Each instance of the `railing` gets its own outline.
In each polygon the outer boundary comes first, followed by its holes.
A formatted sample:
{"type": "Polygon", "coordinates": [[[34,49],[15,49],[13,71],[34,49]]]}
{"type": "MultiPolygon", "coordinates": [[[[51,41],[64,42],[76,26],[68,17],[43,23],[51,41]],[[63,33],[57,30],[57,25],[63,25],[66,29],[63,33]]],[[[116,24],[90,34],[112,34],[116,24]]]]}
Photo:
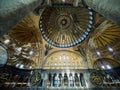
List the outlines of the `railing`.
{"type": "Polygon", "coordinates": [[[69,72],[65,70],[51,70],[53,71],[45,70],[35,70],[36,73],[35,74],[33,69],[32,71],[21,70],[13,68],[1,68],[0,73],[0,87],[3,88],[15,88],[14,90],[18,89],[16,88],[28,89],[32,89],[48,90],[46,89],[51,90],[57,89],[60,90],[74,90],[98,88],[114,88],[119,90],[120,86],[120,71],[119,69],[115,70],[100,71],[92,70],[69,70],[69,72]],[[30,79],[33,78],[32,81],[33,84],[32,85],[30,79]],[[39,72],[41,75],[36,76],[39,72]],[[10,75],[12,72],[12,76],[10,75]],[[31,75],[35,75],[35,79],[34,76],[31,75]],[[12,77],[7,77],[10,76],[12,77]],[[10,70],[7,70],[8,69],[10,70]]]}

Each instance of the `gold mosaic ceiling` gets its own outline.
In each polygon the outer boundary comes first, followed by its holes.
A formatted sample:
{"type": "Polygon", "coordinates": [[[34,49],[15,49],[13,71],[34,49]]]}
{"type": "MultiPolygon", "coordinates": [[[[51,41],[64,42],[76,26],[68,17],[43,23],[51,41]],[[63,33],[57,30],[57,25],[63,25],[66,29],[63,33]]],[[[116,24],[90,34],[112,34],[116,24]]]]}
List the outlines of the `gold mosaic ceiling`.
{"type": "MultiPolygon", "coordinates": [[[[94,26],[94,30],[91,34],[88,40],[87,45],[87,49],[86,51],[87,55],[88,63],[91,63],[91,66],[95,65],[93,64],[96,63],[97,60],[103,58],[107,58],[107,61],[105,61],[106,63],[109,59],[108,66],[109,64],[113,66],[110,67],[113,68],[116,66],[111,64],[113,63],[112,61],[118,62],[117,66],[119,65],[120,67],[119,59],[120,61],[120,46],[119,48],[120,44],[119,42],[120,38],[120,26],[115,25],[114,23],[104,18],[100,15],[97,12],[96,14],[95,22],[94,26]]],[[[97,66],[96,68],[98,68],[97,66]]],[[[104,62],[104,59],[103,60],[104,62]]],[[[102,67],[102,64],[101,65],[102,67]]],[[[104,64],[103,65],[104,67],[104,64]]],[[[100,66],[99,67],[100,69],[100,66]]]]}
{"type": "Polygon", "coordinates": [[[44,10],[40,18],[40,26],[39,26],[43,37],[48,43],[54,46],[62,48],[66,48],[80,44],[83,40],[84,41],[89,34],[92,30],[93,22],[94,18],[92,10],[88,7],[88,10],[87,7],[72,8],[70,7],[49,7],[44,10]]]}
{"type": "MultiPolygon", "coordinates": [[[[9,64],[15,66],[16,68],[17,64],[26,65],[25,69],[32,68],[29,66],[33,66],[31,67],[36,68],[36,66],[35,66],[37,62],[35,58],[29,59],[31,58],[23,58],[24,55],[23,54],[24,52],[29,54],[30,50],[26,51],[23,51],[29,46],[29,43],[32,43],[32,46],[30,47],[36,47],[36,42],[44,43],[45,41],[41,38],[42,36],[40,32],[39,31],[39,16],[36,16],[32,13],[31,13],[28,15],[21,21],[7,34],[15,40],[15,41],[8,46],[8,47],[13,45],[15,44],[12,44],[17,42],[17,48],[18,48],[22,45],[23,45],[22,47],[24,50],[20,52],[22,52],[21,62],[19,59],[21,58],[18,58],[13,54],[17,52],[11,53],[9,53],[14,55],[11,55],[12,60],[9,60],[9,64]]],[[[92,49],[104,49],[107,45],[114,46],[117,52],[120,52],[120,49],[118,48],[120,44],[117,44],[115,43],[119,42],[120,38],[120,27],[116,25],[110,21],[107,20],[98,14],[96,14],[95,17],[95,21],[93,30],[85,41],[83,41],[87,44],[82,43],[79,45],[83,45],[86,46],[86,44],[90,46],[89,48],[92,49]],[[115,45],[116,44],[116,46],[113,45],[115,45]]],[[[78,37],[78,34],[73,32],[74,31],[65,30],[65,33],[62,34],[66,37],[68,37],[67,34],[71,34],[70,36],[74,39],[76,37],[78,37]]],[[[84,26],[84,25],[87,26],[88,20],[84,21],[86,18],[84,15],[88,15],[88,13],[84,12],[82,17],[84,17],[79,20],[84,22],[79,23],[78,26],[84,24],[83,26],[80,27],[86,28],[84,26]]],[[[54,33],[50,36],[54,36],[53,40],[54,39],[58,40],[57,39],[57,36],[59,35],[54,34],[54,33]],[[55,36],[53,35],[57,35],[56,36],[55,36]]],[[[13,49],[10,49],[9,47],[8,51],[13,52],[13,49]]],[[[50,24],[48,26],[46,25],[43,27],[49,27],[52,25],[50,24]]],[[[54,19],[53,15],[50,19],[52,20],[54,19]]],[[[18,66],[18,68],[22,67],[23,66],[18,66]]],[[[69,11],[69,9],[64,10],[67,11],[69,11]]],[[[72,50],[68,48],[67,48],[67,50],[72,50]]],[[[48,10],[47,8],[48,12],[50,12],[49,9],[48,10]]],[[[76,32],[77,32],[77,30],[73,30],[76,32]]],[[[52,28],[56,28],[56,25],[55,27],[52,28]]],[[[20,56],[21,54],[17,55],[20,56]]],[[[54,31],[57,32],[57,31],[58,30],[54,31]]],[[[26,55],[29,56],[29,55],[30,54],[26,55]]],[[[93,55],[92,59],[94,57],[93,55]]],[[[43,21],[46,22],[48,21],[43,21]]],[[[49,29],[48,31],[50,32],[49,29]]],[[[33,49],[36,50],[38,49],[33,49]]],[[[77,47],[76,45],[75,47],[77,47]]],[[[44,50],[43,48],[42,50],[44,50]]],[[[102,53],[104,53],[103,51],[102,53]]],[[[94,64],[93,62],[92,64],[94,64]]],[[[47,19],[47,16],[46,17],[47,19]]],[[[88,19],[88,16],[87,18],[88,19]]],[[[12,39],[11,40],[12,42],[12,39]]]]}
{"type": "MultiPolygon", "coordinates": [[[[111,45],[115,43],[119,40],[120,36],[119,37],[120,33],[120,27],[116,25],[110,21],[107,20],[98,14],[96,14],[95,18],[94,30],[91,35],[90,37],[89,44],[92,47],[100,48],[104,47],[109,44],[111,45]]],[[[13,30],[10,31],[9,35],[14,38],[19,42],[23,43],[24,44],[31,42],[32,43],[36,42],[36,38],[38,35],[41,41],[39,42],[42,42],[42,40],[41,37],[39,35],[39,31],[38,28],[39,28],[38,24],[39,22],[36,23],[34,22],[39,20],[39,17],[34,18],[36,19],[31,18],[35,16],[35,15],[30,13],[30,14],[17,24],[13,29],[13,30]],[[36,36],[34,35],[37,34],[36,36]]],[[[82,34],[82,30],[75,30],[73,31],[75,32],[70,32],[69,30],[61,31],[61,34],[63,31],[63,34],[59,36],[59,33],[58,34],[54,34],[55,32],[60,32],[56,29],[56,25],[51,27],[51,24],[48,25],[48,27],[46,23],[45,25],[45,29],[47,27],[46,32],[51,32],[51,34],[48,34],[49,38],[51,36],[53,40],[58,40],[58,38],[62,38],[60,40],[62,41],[63,39],[63,43],[67,44],[64,41],[68,42],[69,40],[73,40],[77,37],[79,36],[78,33],[78,31],[80,31],[82,34]],[[52,34],[51,30],[51,29],[55,29],[52,31],[54,31],[52,34]],[[68,36],[73,37],[72,39],[68,38],[70,37],[68,36]],[[71,35],[68,35],[69,34],[71,35]]],[[[84,22],[78,23],[80,24],[76,26],[78,26],[88,22],[89,21],[84,21],[84,20],[86,17],[85,18],[83,13],[83,15],[81,19],[79,20],[84,22]]],[[[52,16],[51,16],[50,20],[54,20],[54,15],[52,16]]],[[[80,26],[85,29],[85,28],[87,25],[86,23],[86,26],[80,26]]],[[[61,14],[62,12],[63,8],[62,10],[61,8],[61,14]]],[[[65,11],[70,11],[66,9],[65,11]]],[[[70,31],[72,29],[70,26],[70,31]]],[[[42,22],[46,22],[48,21],[44,21],[42,22]]],[[[85,12],[86,14],[85,15],[87,15],[87,13],[85,12]]],[[[57,10],[58,9],[54,10],[57,11],[57,10]]],[[[59,8],[58,10],[60,10],[59,8]]],[[[50,12],[49,10],[48,12],[50,12]]],[[[54,23],[55,25],[55,22],[54,23]]]]}
{"type": "Polygon", "coordinates": [[[38,29],[35,24],[31,15],[33,14],[31,13],[28,15],[15,26],[9,33],[9,34],[13,39],[18,40],[16,41],[22,44],[34,43],[38,42],[42,43],[42,41],[39,30],[38,29]]]}
{"type": "Polygon", "coordinates": [[[98,14],[96,14],[96,21],[94,22],[96,22],[94,26],[94,31],[91,35],[90,38],[89,43],[92,49],[94,46],[94,48],[98,48],[99,49],[107,46],[108,45],[112,46],[116,44],[120,39],[120,26],[118,26],[110,21],[108,20],[107,20],[98,14]]]}

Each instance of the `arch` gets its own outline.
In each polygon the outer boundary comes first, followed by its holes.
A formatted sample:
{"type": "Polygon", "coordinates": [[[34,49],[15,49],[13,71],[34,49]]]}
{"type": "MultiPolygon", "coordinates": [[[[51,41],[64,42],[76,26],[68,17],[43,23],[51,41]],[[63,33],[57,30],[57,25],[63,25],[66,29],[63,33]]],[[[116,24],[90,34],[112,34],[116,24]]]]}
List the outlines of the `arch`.
{"type": "Polygon", "coordinates": [[[109,58],[101,58],[97,59],[94,63],[93,68],[96,69],[101,69],[99,70],[104,69],[109,69],[116,68],[120,67],[120,63],[116,60],[109,58]]]}
{"type": "MultiPolygon", "coordinates": [[[[42,65],[42,68],[46,67],[47,61],[48,63],[51,62],[51,59],[54,64],[56,62],[60,65],[53,65],[54,68],[58,67],[58,70],[59,69],[61,69],[59,67],[61,66],[63,66],[61,68],[64,67],[65,68],[67,66],[69,69],[70,67],[73,68],[72,66],[76,67],[73,69],[88,69],[88,66],[86,61],[85,63],[84,57],[80,54],[76,52],[67,50],[58,50],[60,51],[55,51],[49,54],[45,59],[42,65]],[[66,65],[62,65],[65,64],[66,64],[66,65]],[[72,64],[74,65],[71,65],[72,64]]],[[[49,65],[48,67],[50,67],[49,65]]]]}

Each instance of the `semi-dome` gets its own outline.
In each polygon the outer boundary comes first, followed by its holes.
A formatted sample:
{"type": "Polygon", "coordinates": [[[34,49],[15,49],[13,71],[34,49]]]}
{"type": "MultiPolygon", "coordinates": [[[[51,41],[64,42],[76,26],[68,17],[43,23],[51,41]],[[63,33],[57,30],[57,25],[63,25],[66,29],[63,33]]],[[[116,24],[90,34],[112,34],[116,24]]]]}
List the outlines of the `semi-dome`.
{"type": "Polygon", "coordinates": [[[93,67],[94,69],[98,69],[103,70],[116,68],[120,67],[120,63],[116,60],[108,58],[101,58],[97,59],[94,63],[93,67]]]}

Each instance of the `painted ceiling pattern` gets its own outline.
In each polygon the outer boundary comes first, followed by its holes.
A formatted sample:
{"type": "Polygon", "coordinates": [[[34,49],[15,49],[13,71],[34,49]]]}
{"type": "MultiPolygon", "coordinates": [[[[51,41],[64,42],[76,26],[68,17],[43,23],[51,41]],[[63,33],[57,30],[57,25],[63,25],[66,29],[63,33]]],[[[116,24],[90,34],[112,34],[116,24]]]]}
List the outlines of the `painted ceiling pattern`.
{"type": "Polygon", "coordinates": [[[91,46],[92,47],[101,49],[102,48],[106,47],[107,45],[114,46],[120,39],[120,26],[118,26],[113,23],[112,22],[105,19],[101,16],[97,14],[96,18],[97,16],[97,19],[95,25],[94,24],[95,28],[94,26],[94,31],[91,35],[90,37],[91,37],[89,41],[89,43],[91,46]],[[97,22],[98,19],[100,21],[97,22]]]}
{"type": "MultiPolygon", "coordinates": [[[[61,41],[59,40],[63,40],[62,43],[67,44],[63,41],[66,39],[66,42],[73,40],[73,42],[76,37],[79,37],[78,33],[82,34],[82,32],[88,33],[86,31],[82,31],[82,29],[77,28],[79,27],[80,27],[86,30],[87,23],[89,23],[87,19],[91,17],[87,17],[84,15],[89,15],[89,13],[85,11],[87,10],[83,8],[83,14],[80,13],[77,15],[83,17],[80,19],[75,19],[81,21],[76,27],[76,29],[74,29],[74,32],[72,26],[67,29],[66,29],[66,25],[62,25],[65,27],[61,27],[61,25],[61,24],[57,23],[60,27],[57,26],[53,27],[51,23],[55,24],[53,16],[56,14],[58,10],[62,10],[61,11],[61,14],[65,14],[68,13],[69,9],[62,9],[58,8],[60,9],[55,9],[54,8],[55,12],[51,14],[54,15],[52,16],[47,15],[46,13],[42,15],[46,15],[46,16],[42,18],[46,20],[42,21],[39,22],[40,17],[35,15],[31,13],[22,20],[6,35],[0,38],[0,42],[4,45],[9,53],[8,65],[11,65],[18,68],[23,69],[29,69],[36,68],[36,66],[40,64],[38,62],[40,55],[44,57],[44,58],[40,60],[42,64],[44,64],[45,68],[48,69],[52,64],[52,69],[55,69],[56,66],[61,64],[60,61],[60,57],[63,61],[62,60],[63,69],[72,67],[72,70],[75,66],[77,62],[77,66],[78,65],[76,69],[85,68],[82,63],[81,60],[85,61],[86,62],[82,57],[84,56],[85,58],[89,59],[88,61],[87,59],[88,65],[91,61],[93,66],[95,61],[99,59],[103,54],[107,57],[102,57],[103,58],[109,58],[115,60],[120,60],[120,47],[119,49],[120,43],[119,44],[120,36],[120,26],[118,26],[102,17],[102,16],[96,13],[95,18],[95,20],[93,30],[85,41],[76,46],[69,48],[58,48],[51,45],[52,50],[48,51],[46,55],[42,53],[40,54],[37,53],[41,47],[38,46],[38,43],[41,43],[43,45],[41,51],[45,52],[45,43],[49,44],[42,38],[42,31],[40,34],[40,29],[42,29],[41,27],[39,30],[39,23],[44,23],[43,25],[43,29],[45,28],[46,33],[47,31],[48,38],[50,37],[54,40],[58,40],[58,38],[60,43],[61,41]],[[79,55],[83,56],[78,58],[80,59],[79,60],[75,58],[79,56],[72,57],[72,55],[68,53],[68,54],[64,52],[63,53],[58,55],[54,53],[55,54],[51,54],[52,52],[60,50],[64,50],[62,51],[68,50],[69,52],[74,51],[76,52],[74,48],[78,48],[80,46],[78,45],[83,46],[84,51],[84,55],[80,54],[82,53],[80,50],[79,55]],[[47,56],[51,55],[48,59],[48,62],[44,63],[45,61],[47,56]],[[48,20],[50,20],[50,24],[46,23],[47,21],[47,17],[49,17],[48,20]],[[55,29],[63,28],[66,30],[58,30],[58,31],[55,29]],[[59,33],[63,32],[62,37],[59,33]],[[89,48],[89,52],[85,51],[89,48]],[[65,10],[66,13],[62,13],[65,10]],[[55,32],[51,32],[52,29],[55,32]],[[56,32],[58,34],[53,34],[56,32]],[[110,51],[108,52],[104,53],[106,52],[104,51],[110,51]],[[36,16],[36,18],[32,18],[36,16]],[[69,34],[70,36],[67,35],[69,34]],[[90,55],[85,55],[88,54],[90,55]]],[[[53,9],[49,9],[51,10],[47,9],[47,13],[51,13],[53,9]]],[[[65,21],[63,19],[62,23],[65,24],[65,21]]],[[[76,9],[77,14],[78,13],[78,9],[76,9]]],[[[62,20],[63,16],[59,19],[62,20]]],[[[67,17],[64,18],[68,19],[67,17]]]]}
{"type": "Polygon", "coordinates": [[[26,44],[31,43],[36,44],[34,43],[38,42],[42,43],[43,42],[39,40],[41,39],[38,40],[38,37],[41,38],[39,35],[39,33],[36,26],[35,25],[35,24],[32,18],[31,19],[31,14],[28,15],[15,26],[9,33],[9,34],[13,39],[18,40],[16,41],[22,44],[26,44]]]}
{"type": "Polygon", "coordinates": [[[74,46],[79,44],[83,41],[85,40],[92,30],[93,23],[94,17],[94,15],[91,9],[88,6],[88,9],[84,7],[75,8],[59,7],[49,7],[44,10],[40,18],[40,20],[39,24],[40,30],[44,39],[50,44],[54,46],[62,48],[66,48],[74,46]],[[55,37],[57,38],[54,38],[55,37]]]}

